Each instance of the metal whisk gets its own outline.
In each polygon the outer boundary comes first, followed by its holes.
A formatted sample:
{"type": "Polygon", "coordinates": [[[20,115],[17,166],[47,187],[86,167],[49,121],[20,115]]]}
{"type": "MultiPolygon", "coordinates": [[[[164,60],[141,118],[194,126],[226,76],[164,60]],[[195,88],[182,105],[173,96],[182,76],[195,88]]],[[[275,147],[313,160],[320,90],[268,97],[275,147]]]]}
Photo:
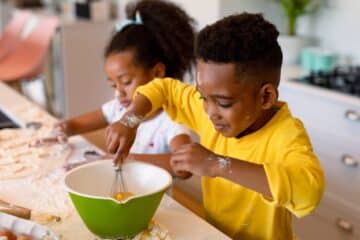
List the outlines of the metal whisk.
{"type": "Polygon", "coordinates": [[[115,197],[119,192],[122,193],[127,192],[127,188],[123,177],[122,170],[122,165],[118,165],[116,166],[115,167],[115,178],[111,188],[111,194],[110,192],[111,197],[115,197]]]}

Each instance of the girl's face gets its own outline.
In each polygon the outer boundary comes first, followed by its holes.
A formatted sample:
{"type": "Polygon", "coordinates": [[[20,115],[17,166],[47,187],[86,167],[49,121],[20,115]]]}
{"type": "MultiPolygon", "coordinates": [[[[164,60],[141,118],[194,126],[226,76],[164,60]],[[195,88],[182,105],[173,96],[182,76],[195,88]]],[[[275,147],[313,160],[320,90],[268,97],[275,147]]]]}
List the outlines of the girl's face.
{"type": "Polygon", "coordinates": [[[206,62],[199,60],[197,66],[197,88],[203,100],[204,108],[213,124],[215,129],[223,135],[227,137],[235,137],[245,133],[249,133],[257,127],[261,121],[264,112],[272,106],[273,102],[269,102],[268,94],[264,94],[264,89],[256,86],[258,84],[251,84],[246,80],[240,80],[242,76],[236,76],[237,72],[235,68],[235,64],[222,64],[210,62],[206,62]]]}
{"type": "Polygon", "coordinates": [[[120,103],[124,107],[128,107],[132,100],[133,95],[137,87],[141,85],[145,84],[151,80],[156,77],[163,77],[161,72],[159,70],[159,66],[155,65],[152,69],[146,69],[134,63],[134,55],[132,50],[127,50],[117,53],[111,54],[106,58],[105,63],[105,70],[110,86],[118,93],[117,97],[120,103]]]}

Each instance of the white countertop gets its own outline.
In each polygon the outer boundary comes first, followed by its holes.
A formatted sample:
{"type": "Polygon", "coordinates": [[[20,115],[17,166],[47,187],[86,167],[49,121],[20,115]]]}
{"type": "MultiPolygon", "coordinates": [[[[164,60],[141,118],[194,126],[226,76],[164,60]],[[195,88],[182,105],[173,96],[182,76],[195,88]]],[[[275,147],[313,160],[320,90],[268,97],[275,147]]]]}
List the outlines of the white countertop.
{"type": "MultiPolygon", "coordinates": [[[[175,240],[187,240],[191,239],[202,240],[214,240],[231,239],[202,219],[197,216],[187,209],[182,206],[170,197],[165,195],[154,217],[155,221],[164,226],[175,240]]],[[[28,122],[38,120],[35,117],[41,113],[41,119],[46,119],[46,124],[52,125],[57,120],[48,114],[38,106],[32,103],[4,84],[0,82],[0,109],[11,118],[23,127],[28,122]],[[33,117],[36,119],[29,119],[29,114],[25,115],[20,113],[27,108],[27,112],[34,111],[33,117]]],[[[61,240],[72,240],[76,239],[87,240],[92,240],[96,239],[87,229],[76,212],[70,216],[64,219],[59,223],[55,223],[48,226],[58,234],[62,236],[61,240]]],[[[70,138],[70,143],[76,146],[76,150],[73,154],[77,155],[88,149],[98,149],[80,136],[77,136],[70,138]]]]}

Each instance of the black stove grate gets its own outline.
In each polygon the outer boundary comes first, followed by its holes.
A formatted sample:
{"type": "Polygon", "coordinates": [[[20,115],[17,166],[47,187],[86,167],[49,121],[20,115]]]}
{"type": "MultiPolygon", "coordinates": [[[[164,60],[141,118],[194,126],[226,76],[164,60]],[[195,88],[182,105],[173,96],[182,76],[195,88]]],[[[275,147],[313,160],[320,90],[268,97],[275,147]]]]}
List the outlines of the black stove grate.
{"type": "Polygon", "coordinates": [[[320,71],[316,72],[312,72],[308,75],[301,78],[294,80],[308,84],[314,85],[325,88],[360,97],[360,66],[349,66],[347,67],[336,67],[333,71],[327,72],[322,72],[320,71]]]}

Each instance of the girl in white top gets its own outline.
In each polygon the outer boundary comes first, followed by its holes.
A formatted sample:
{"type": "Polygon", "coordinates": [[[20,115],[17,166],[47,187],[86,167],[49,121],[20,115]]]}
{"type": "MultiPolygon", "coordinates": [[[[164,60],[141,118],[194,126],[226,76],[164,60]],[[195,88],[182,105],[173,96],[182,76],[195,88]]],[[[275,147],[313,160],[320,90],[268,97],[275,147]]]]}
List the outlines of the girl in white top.
{"type": "MultiPolygon", "coordinates": [[[[137,87],[147,83],[155,78],[172,77],[182,79],[185,73],[189,71],[194,60],[193,50],[194,40],[193,20],[180,8],[175,4],[159,0],[136,1],[133,5],[127,5],[127,20],[116,25],[117,30],[105,50],[105,71],[110,85],[117,94],[114,99],[105,104],[100,108],[92,112],[58,123],[54,131],[60,137],[66,137],[91,131],[105,127],[119,119],[132,102],[133,95],[137,87]]],[[[175,175],[170,165],[170,154],[184,144],[189,144],[191,141],[188,130],[176,123],[171,121],[165,113],[160,111],[146,117],[137,132],[136,143],[132,149],[128,159],[144,161],[163,167],[175,175]]],[[[184,172],[176,175],[182,177],[186,177],[190,174],[184,172]]],[[[90,96],[86,96],[86,86],[84,86],[84,100],[90,96]]],[[[110,139],[105,139],[107,143],[114,142],[110,139]]]]}

